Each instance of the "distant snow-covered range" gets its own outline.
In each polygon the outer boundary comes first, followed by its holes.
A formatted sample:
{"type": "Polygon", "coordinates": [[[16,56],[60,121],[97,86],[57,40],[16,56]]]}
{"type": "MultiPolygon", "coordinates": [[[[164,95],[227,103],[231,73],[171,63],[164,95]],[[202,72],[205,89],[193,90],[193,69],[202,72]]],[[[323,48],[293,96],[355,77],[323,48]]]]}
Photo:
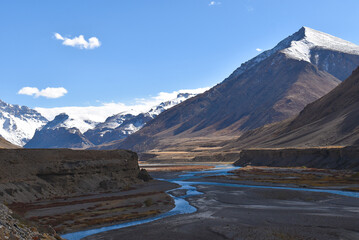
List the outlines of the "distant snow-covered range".
{"type": "MultiPolygon", "coordinates": [[[[78,129],[77,134],[82,134],[102,123],[107,128],[111,128],[105,124],[106,119],[112,116],[113,119],[119,116],[117,115],[130,116],[134,121],[136,116],[141,117],[140,114],[148,114],[152,118],[156,116],[161,112],[185,100],[209,89],[210,88],[200,88],[198,89],[192,89],[175,91],[170,93],[162,92],[156,96],[148,99],[136,99],[134,105],[128,105],[121,103],[105,103],[100,106],[77,107],[39,108],[31,109],[25,106],[14,105],[6,103],[0,100],[0,136],[14,144],[19,146],[23,146],[33,138],[36,130],[41,130],[43,126],[47,125],[47,131],[61,128],[72,130],[67,132],[75,133],[73,129],[78,129]],[[55,118],[62,114],[69,116],[49,129],[48,127],[55,118]]],[[[136,124],[132,124],[126,125],[123,130],[127,135],[140,129],[143,126],[137,122],[136,124]]],[[[122,124],[117,123],[111,127],[114,129],[122,124]]]]}
{"type": "Polygon", "coordinates": [[[84,133],[85,137],[94,144],[97,145],[123,139],[130,135],[139,130],[149,121],[155,118],[161,113],[166,110],[198,94],[194,93],[178,93],[175,97],[169,100],[160,103],[153,107],[149,110],[136,115],[128,112],[123,112],[112,116],[107,118],[105,122],[99,124],[94,128],[89,130],[84,133]]]}
{"type": "MultiPolygon", "coordinates": [[[[43,108],[39,108],[31,109],[25,106],[14,105],[6,103],[0,100],[0,135],[10,142],[19,146],[25,146],[33,137],[36,130],[40,131],[46,124],[46,133],[50,134],[54,129],[58,133],[68,133],[81,135],[88,131],[93,129],[100,124],[101,128],[96,130],[91,136],[94,138],[100,136],[98,141],[102,142],[102,136],[106,133],[107,139],[111,130],[119,127],[123,122],[124,124],[119,131],[122,138],[138,130],[149,120],[153,118],[163,111],[187,99],[207,90],[209,88],[201,88],[197,89],[181,90],[169,93],[161,92],[157,96],[146,99],[136,99],[134,105],[128,105],[121,103],[106,103],[99,106],[77,107],[43,108]],[[68,117],[60,117],[53,123],[55,117],[64,114],[68,117]],[[105,121],[108,119],[115,119],[116,124],[105,121]],[[61,127],[62,131],[58,131],[61,127]],[[105,132],[102,131],[106,128],[105,132]]],[[[118,137],[113,133],[111,139],[118,137]]],[[[84,145],[89,146],[88,141],[84,145]]],[[[43,132],[41,136],[45,136],[43,132]]]]}
{"type": "Polygon", "coordinates": [[[205,87],[207,88],[190,89],[175,91],[170,93],[166,92],[161,92],[156,96],[148,98],[136,99],[135,100],[134,104],[127,105],[121,102],[117,103],[114,102],[110,103],[104,103],[99,106],[87,106],[83,107],[75,106],[66,107],[48,108],[42,108],[38,107],[34,109],[46,118],[51,121],[59,114],[66,113],[70,117],[68,121],[69,127],[76,127],[83,133],[97,125],[99,123],[105,122],[107,118],[116,114],[120,113],[124,115],[127,114],[137,115],[141,113],[146,113],[158,105],[164,102],[173,101],[172,105],[167,107],[171,107],[185,99],[182,95],[179,99],[178,95],[185,93],[194,96],[209,89],[209,87],[205,87]]]}

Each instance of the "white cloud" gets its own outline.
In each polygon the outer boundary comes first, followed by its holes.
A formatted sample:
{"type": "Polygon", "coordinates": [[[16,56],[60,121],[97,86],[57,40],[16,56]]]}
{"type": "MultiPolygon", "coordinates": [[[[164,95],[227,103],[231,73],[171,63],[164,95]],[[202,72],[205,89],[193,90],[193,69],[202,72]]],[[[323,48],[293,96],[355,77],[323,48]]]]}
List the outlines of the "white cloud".
{"type": "Polygon", "coordinates": [[[39,93],[39,89],[38,88],[30,87],[24,87],[18,91],[18,94],[27,95],[31,96],[34,95],[38,94],[39,93]]]}
{"type": "Polygon", "coordinates": [[[55,116],[61,113],[67,113],[71,118],[83,120],[91,120],[97,122],[101,122],[105,121],[107,117],[120,113],[127,113],[138,114],[142,112],[147,112],[153,107],[157,105],[162,102],[174,99],[180,93],[189,93],[198,94],[204,92],[210,88],[200,88],[198,89],[193,89],[181,90],[168,93],[169,92],[162,92],[155,96],[144,99],[135,99],[134,104],[129,105],[119,102],[103,103],[99,106],[91,106],[83,107],[73,106],[69,107],[47,108],[34,108],[39,112],[45,117],[50,120],[53,120],[55,116]]]}
{"type": "Polygon", "coordinates": [[[69,92],[64,88],[62,87],[54,88],[48,87],[44,89],[40,90],[38,88],[34,87],[24,87],[18,91],[18,94],[32,96],[36,97],[55,98],[59,98],[63,96],[69,92]]]}
{"type": "Polygon", "coordinates": [[[256,51],[261,52],[262,50],[263,49],[257,48],[256,47],[256,51]]]}
{"type": "Polygon", "coordinates": [[[207,5],[211,6],[220,5],[221,3],[222,2],[212,1],[207,5]]]}
{"type": "Polygon", "coordinates": [[[64,40],[64,39],[59,33],[55,33],[54,35],[57,40],[64,40]]]}
{"type": "Polygon", "coordinates": [[[83,35],[79,35],[78,37],[70,38],[64,37],[58,33],[55,33],[54,36],[57,40],[61,40],[63,45],[80,48],[81,49],[92,49],[97,48],[101,46],[101,43],[98,38],[94,37],[89,38],[87,42],[83,35]]]}

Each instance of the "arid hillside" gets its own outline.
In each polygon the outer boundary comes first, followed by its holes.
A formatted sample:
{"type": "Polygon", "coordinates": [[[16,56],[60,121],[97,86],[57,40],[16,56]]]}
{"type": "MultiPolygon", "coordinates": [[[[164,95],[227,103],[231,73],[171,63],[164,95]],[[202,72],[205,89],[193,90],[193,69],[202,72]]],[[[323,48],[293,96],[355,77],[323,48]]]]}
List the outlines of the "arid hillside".
{"type": "Polygon", "coordinates": [[[123,140],[117,141],[98,147],[100,149],[130,149],[141,153],[154,151],[167,152],[171,149],[176,148],[180,149],[195,142],[204,142],[196,147],[211,145],[212,139],[224,138],[228,140],[245,132],[262,126],[287,119],[296,115],[308,104],[323,96],[334,88],[343,80],[350,75],[351,71],[359,64],[359,46],[321,32],[303,26],[299,31],[280,42],[276,47],[261,54],[245,63],[222,82],[206,92],[188,100],[164,112],[150,122],[142,129],[123,140]],[[208,139],[207,145],[204,139],[208,139]],[[297,49],[299,45],[303,47],[297,49]]]}
{"type": "Polygon", "coordinates": [[[359,145],[359,68],[357,68],[350,77],[329,93],[321,98],[305,107],[298,116],[292,119],[259,128],[244,134],[237,140],[225,146],[225,150],[253,147],[299,147],[322,146],[341,145],[339,146],[359,145]]]}

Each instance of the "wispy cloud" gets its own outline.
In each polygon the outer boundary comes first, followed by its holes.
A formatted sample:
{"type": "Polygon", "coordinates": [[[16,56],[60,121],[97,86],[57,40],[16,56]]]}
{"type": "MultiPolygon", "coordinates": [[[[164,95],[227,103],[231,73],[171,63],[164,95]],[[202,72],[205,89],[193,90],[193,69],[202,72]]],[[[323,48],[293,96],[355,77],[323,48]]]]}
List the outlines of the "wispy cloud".
{"type": "Polygon", "coordinates": [[[107,117],[120,113],[125,113],[138,114],[142,112],[146,112],[155,106],[163,102],[175,99],[179,93],[187,93],[198,94],[204,92],[210,88],[200,88],[198,89],[189,89],[170,92],[161,92],[155,96],[147,98],[139,99],[135,99],[134,104],[126,104],[119,102],[103,103],[99,106],[88,106],[84,107],[74,106],[69,107],[47,108],[34,108],[39,112],[45,117],[50,120],[53,120],[55,116],[61,113],[67,113],[71,118],[83,120],[87,120],[91,119],[92,121],[101,122],[105,121],[107,117]]]}
{"type": "Polygon", "coordinates": [[[247,6],[246,9],[248,12],[253,12],[254,11],[254,7],[250,6],[247,6]]]}
{"type": "Polygon", "coordinates": [[[70,38],[64,37],[58,33],[55,33],[54,36],[57,40],[61,40],[63,45],[74,47],[81,49],[92,49],[97,48],[101,46],[101,43],[98,38],[94,37],[89,38],[88,41],[85,39],[83,35],[79,35],[78,37],[70,38]]]}
{"type": "Polygon", "coordinates": [[[207,5],[211,6],[220,5],[221,3],[222,2],[214,1],[209,1],[211,2],[207,5]]]}
{"type": "Polygon", "coordinates": [[[261,52],[262,50],[263,49],[257,48],[256,47],[256,51],[261,52]]]}
{"type": "Polygon", "coordinates": [[[38,97],[53,98],[51,99],[59,98],[63,96],[69,92],[64,88],[62,87],[54,88],[48,87],[44,89],[40,90],[38,88],[34,87],[22,87],[18,92],[18,94],[24,95],[33,96],[36,98],[38,97]]]}

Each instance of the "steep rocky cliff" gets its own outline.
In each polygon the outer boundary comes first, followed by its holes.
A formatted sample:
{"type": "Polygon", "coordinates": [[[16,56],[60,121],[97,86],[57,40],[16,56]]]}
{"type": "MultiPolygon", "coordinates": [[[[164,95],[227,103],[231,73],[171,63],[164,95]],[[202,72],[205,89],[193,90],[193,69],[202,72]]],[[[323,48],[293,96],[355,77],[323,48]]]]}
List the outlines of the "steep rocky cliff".
{"type": "Polygon", "coordinates": [[[28,202],[40,199],[48,199],[58,197],[74,196],[114,190],[121,190],[141,181],[138,177],[140,170],[138,164],[137,154],[133,152],[124,150],[104,151],[57,149],[0,149],[0,201],[6,201],[7,203],[18,202],[28,202]]]}
{"type": "Polygon", "coordinates": [[[278,149],[252,149],[242,150],[239,155],[239,159],[234,164],[238,166],[245,166],[249,165],[258,166],[287,167],[306,167],[317,168],[340,169],[347,169],[355,171],[359,171],[359,147],[333,147],[329,148],[292,148],[284,149],[286,148],[278,149]]]}

